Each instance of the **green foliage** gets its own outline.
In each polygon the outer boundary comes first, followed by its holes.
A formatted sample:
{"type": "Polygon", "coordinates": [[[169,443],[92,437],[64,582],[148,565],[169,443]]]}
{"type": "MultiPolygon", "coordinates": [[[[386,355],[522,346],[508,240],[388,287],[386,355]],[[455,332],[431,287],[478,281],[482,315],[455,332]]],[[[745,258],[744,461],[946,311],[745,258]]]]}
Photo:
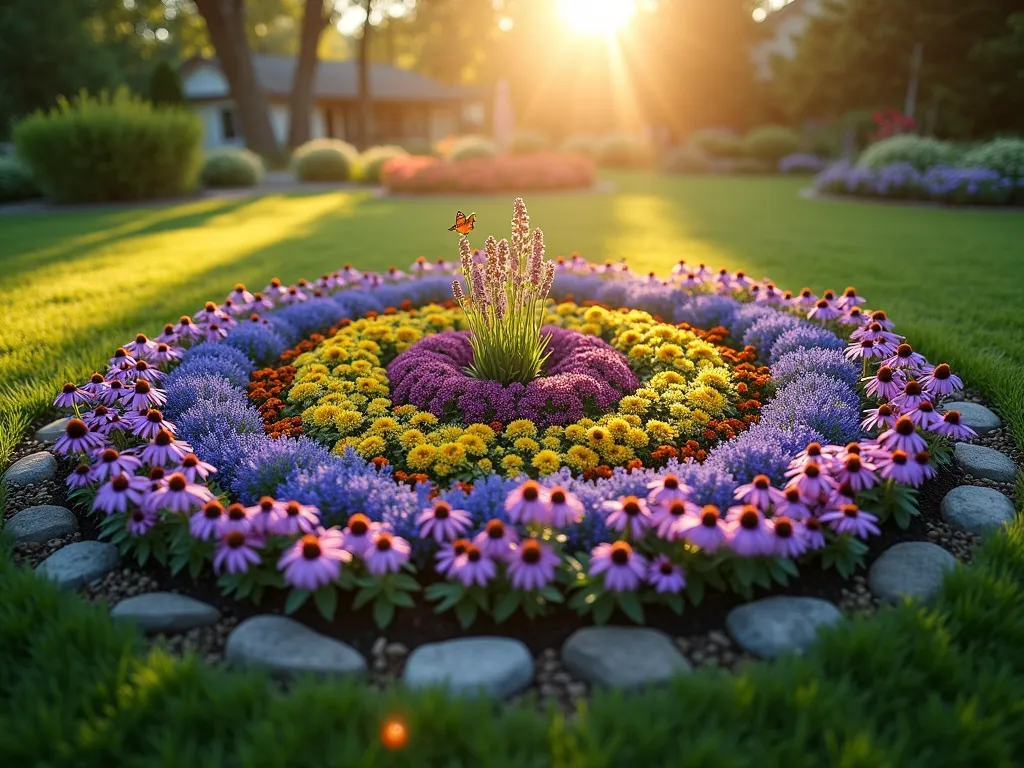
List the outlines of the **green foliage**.
{"type": "Polygon", "coordinates": [[[976,147],[967,151],[961,159],[960,164],[966,167],[979,167],[991,169],[1005,176],[1020,179],[1024,178],[1024,138],[999,138],[976,147]]]}
{"type": "Polygon", "coordinates": [[[400,146],[392,145],[385,145],[369,148],[359,157],[359,179],[365,183],[376,184],[380,182],[380,175],[383,165],[392,158],[408,156],[410,153],[400,146]]]}
{"type": "Polygon", "coordinates": [[[348,143],[337,139],[314,139],[295,149],[292,156],[292,165],[297,179],[301,181],[347,181],[352,178],[353,170],[358,162],[359,154],[355,147],[348,143]]]}
{"type": "Polygon", "coordinates": [[[487,138],[476,136],[462,136],[453,142],[447,156],[452,161],[466,160],[474,158],[481,158],[494,157],[498,155],[498,150],[494,142],[487,138]]]}
{"type": "Polygon", "coordinates": [[[577,134],[569,137],[560,145],[560,152],[568,154],[583,154],[595,159],[597,158],[600,141],[599,137],[589,134],[577,134]]]}
{"type": "Polygon", "coordinates": [[[654,158],[653,150],[649,143],[637,137],[627,134],[611,134],[601,139],[596,148],[596,160],[599,166],[607,168],[644,168],[650,166],[654,158]]]}
{"type": "Polygon", "coordinates": [[[153,69],[149,85],[149,99],[156,106],[175,106],[184,104],[185,100],[180,80],[177,71],[165,60],[161,60],[153,69]]]}
{"type": "Polygon", "coordinates": [[[692,144],[684,144],[673,148],[666,153],[663,162],[663,170],[668,173],[691,174],[705,173],[712,170],[713,162],[706,152],[692,144]]]}
{"type": "Polygon", "coordinates": [[[83,93],[71,101],[60,99],[56,108],[48,112],[37,112],[17,124],[12,132],[15,146],[41,187],[54,201],[63,203],[140,200],[181,195],[194,189],[199,169],[202,128],[198,118],[185,110],[156,108],[120,88],[112,96],[105,92],[96,98],[83,93]]]}
{"type": "Polygon", "coordinates": [[[748,133],[743,140],[744,152],[748,157],[767,162],[774,167],[782,157],[796,152],[800,145],[800,137],[798,133],[787,127],[769,125],[756,128],[748,133]]]}
{"type": "Polygon", "coordinates": [[[551,150],[551,140],[546,134],[535,131],[523,131],[517,131],[513,136],[508,150],[510,154],[517,155],[526,155],[551,150]]]}
{"type": "Polygon", "coordinates": [[[951,164],[955,161],[956,151],[952,144],[930,137],[905,134],[895,136],[876,142],[865,149],[858,160],[858,164],[869,169],[879,169],[896,163],[907,162],[919,171],[924,171],[933,166],[951,164]]]}
{"type": "Polygon", "coordinates": [[[744,153],[744,147],[743,140],[731,130],[715,128],[697,130],[690,138],[690,143],[713,158],[727,158],[731,159],[742,157],[744,153]]]}
{"type": "Polygon", "coordinates": [[[0,157],[0,204],[25,200],[41,196],[41,191],[35,183],[29,171],[13,157],[0,157]]]}
{"type": "Polygon", "coordinates": [[[258,185],[263,178],[264,170],[262,159],[254,153],[246,149],[238,148],[223,148],[210,152],[206,157],[200,175],[203,186],[208,188],[227,187],[245,187],[258,185]]]}
{"type": "Polygon", "coordinates": [[[394,142],[393,145],[400,146],[407,154],[415,156],[438,156],[440,155],[434,143],[429,138],[410,138],[394,142]]]}

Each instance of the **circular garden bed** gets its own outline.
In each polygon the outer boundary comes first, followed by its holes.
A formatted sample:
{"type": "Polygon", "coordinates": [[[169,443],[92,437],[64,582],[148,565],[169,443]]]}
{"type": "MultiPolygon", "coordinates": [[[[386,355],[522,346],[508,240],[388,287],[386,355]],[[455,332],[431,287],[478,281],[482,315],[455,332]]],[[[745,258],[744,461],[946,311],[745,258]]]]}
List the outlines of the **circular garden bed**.
{"type": "MultiPolygon", "coordinates": [[[[665,279],[573,258],[550,262],[539,327],[547,346],[540,377],[506,384],[471,376],[475,353],[466,313],[454,299],[472,292],[461,275],[502,251],[491,242],[458,265],[415,263],[408,275],[393,269],[379,275],[345,269],[287,287],[275,279],[259,294],[239,286],[223,301],[123,345],[88,382],[66,385],[55,402],[69,417],[39,437],[53,440],[68,490],[51,494],[80,511],[61,528],[53,512],[22,511],[13,526],[41,571],[66,584],[101,592],[123,560],[136,562],[149,586],[113,610],[169,635],[215,623],[223,612],[242,624],[216,638],[229,660],[289,671],[363,673],[370,655],[375,673],[400,671],[409,684],[485,685],[494,695],[512,695],[545,674],[570,686],[645,684],[707,659],[723,666],[807,647],[817,627],[901,594],[926,599],[983,532],[1006,521],[1014,462],[993,449],[965,443],[998,427],[998,419],[978,404],[951,407],[963,385],[946,364],[931,364],[906,342],[883,311],[868,311],[855,291],[792,294],[742,275],[679,263],[665,279]],[[955,486],[965,471],[996,487],[955,486]],[[1010,470],[990,456],[961,456],[961,446],[1002,456],[1010,470]]],[[[16,495],[59,467],[47,453],[35,453],[8,471],[16,495]]]]}

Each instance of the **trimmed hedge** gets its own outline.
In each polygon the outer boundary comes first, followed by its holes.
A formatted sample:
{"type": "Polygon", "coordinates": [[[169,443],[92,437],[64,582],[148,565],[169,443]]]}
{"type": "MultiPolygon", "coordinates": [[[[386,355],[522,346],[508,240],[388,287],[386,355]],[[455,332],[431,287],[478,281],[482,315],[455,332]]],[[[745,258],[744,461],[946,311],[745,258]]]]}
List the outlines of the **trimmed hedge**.
{"type": "Polygon", "coordinates": [[[744,154],[748,157],[768,163],[774,168],[783,157],[795,153],[800,145],[800,135],[791,129],[781,126],[766,125],[752,130],[743,139],[744,154]]]}
{"type": "Polygon", "coordinates": [[[352,178],[353,170],[359,158],[359,153],[353,145],[338,139],[314,139],[296,148],[292,156],[292,165],[297,179],[301,181],[347,181],[352,178]]]}
{"type": "Polygon", "coordinates": [[[41,196],[41,191],[29,172],[20,162],[13,157],[0,157],[0,204],[25,200],[41,196]]]}
{"type": "Polygon", "coordinates": [[[922,172],[932,167],[952,164],[955,160],[957,152],[953,144],[930,137],[905,134],[895,136],[873,143],[864,150],[858,161],[859,166],[874,170],[899,163],[907,163],[922,172]]]}
{"type": "Polygon", "coordinates": [[[627,134],[611,134],[601,139],[596,146],[596,159],[600,167],[615,168],[645,168],[650,166],[654,158],[654,153],[649,143],[640,138],[627,134]]]}
{"type": "Polygon", "coordinates": [[[517,131],[513,136],[508,150],[510,154],[517,155],[526,155],[549,151],[552,146],[551,141],[547,135],[536,131],[524,131],[517,131]]]}
{"type": "Polygon", "coordinates": [[[697,130],[690,138],[690,143],[700,149],[713,158],[741,158],[744,154],[744,148],[743,139],[730,129],[714,128],[697,130]]]}
{"type": "Polygon", "coordinates": [[[452,161],[461,161],[480,158],[492,158],[498,155],[498,149],[494,142],[487,138],[475,136],[465,136],[454,139],[445,156],[452,161]]]}
{"type": "Polygon", "coordinates": [[[705,152],[698,147],[691,144],[685,144],[673,148],[666,153],[663,162],[663,170],[668,173],[685,174],[693,174],[706,173],[713,170],[713,161],[705,152]]]}
{"type": "Polygon", "coordinates": [[[995,171],[1001,175],[1016,179],[1024,179],[1024,139],[1018,138],[999,138],[968,150],[961,159],[960,165],[967,167],[974,167],[985,168],[995,171]]]}
{"type": "Polygon", "coordinates": [[[247,149],[231,148],[224,148],[210,152],[206,158],[200,176],[203,186],[212,188],[223,187],[245,187],[258,185],[264,176],[263,160],[256,154],[247,149]]]}
{"type": "Polygon", "coordinates": [[[395,157],[405,157],[411,154],[400,146],[392,145],[383,145],[369,148],[359,157],[359,177],[361,182],[372,184],[379,184],[381,171],[385,163],[395,157]]]}
{"type": "Polygon", "coordinates": [[[12,564],[9,537],[0,542],[0,711],[0,752],[5,764],[108,768],[112,765],[290,766],[334,764],[386,766],[730,766],[741,767],[824,766],[926,768],[1021,765],[1024,761],[1024,696],[1024,523],[1018,523],[982,545],[972,566],[951,572],[931,608],[905,603],[868,620],[856,620],[826,630],[808,654],[749,666],[734,676],[708,669],[679,677],[666,686],[637,695],[601,691],[572,718],[467,698],[453,699],[436,692],[378,691],[358,682],[297,681],[286,693],[272,687],[265,674],[205,668],[194,654],[181,662],[158,650],[146,651],[135,628],[110,622],[106,612],[12,564]],[[393,717],[403,721],[409,738],[404,748],[388,750],[381,741],[382,725],[393,717]]]}
{"type": "Polygon", "coordinates": [[[567,138],[559,147],[559,151],[566,154],[581,154],[589,156],[596,159],[600,142],[600,138],[596,136],[588,134],[576,134],[567,138]]]}
{"type": "Polygon", "coordinates": [[[18,154],[41,188],[53,201],[63,203],[140,200],[182,195],[195,189],[201,161],[200,146],[202,127],[199,118],[185,109],[154,107],[123,88],[111,95],[105,92],[96,98],[83,92],[70,101],[60,98],[54,110],[37,112],[14,125],[12,136],[18,154]]]}

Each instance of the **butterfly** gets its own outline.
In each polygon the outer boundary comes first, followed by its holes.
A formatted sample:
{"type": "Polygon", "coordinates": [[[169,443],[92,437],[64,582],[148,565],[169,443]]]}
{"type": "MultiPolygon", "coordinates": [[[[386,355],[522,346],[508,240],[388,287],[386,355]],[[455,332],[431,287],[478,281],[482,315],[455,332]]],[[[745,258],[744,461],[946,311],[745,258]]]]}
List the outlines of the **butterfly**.
{"type": "Polygon", "coordinates": [[[455,224],[447,230],[450,231],[456,231],[460,234],[465,235],[474,229],[476,214],[472,213],[467,217],[459,210],[456,215],[455,224]]]}

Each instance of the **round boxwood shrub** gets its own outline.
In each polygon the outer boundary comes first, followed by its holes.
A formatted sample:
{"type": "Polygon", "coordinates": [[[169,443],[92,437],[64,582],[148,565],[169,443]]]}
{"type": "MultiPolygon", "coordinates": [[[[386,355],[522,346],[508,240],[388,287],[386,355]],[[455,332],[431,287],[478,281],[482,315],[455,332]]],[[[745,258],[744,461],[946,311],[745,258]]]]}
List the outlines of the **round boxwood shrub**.
{"type": "Polygon", "coordinates": [[[35,198],[41,196],[41,191],[26,168],[13,157],[0,157],[0,204],[35,198]]]}
{"type": "Polygon", "coordinates": [[[971,167],[984,168],[995,171],[1003,176],[1018,179],[1024,178],[1024,139],[1018,138],[1000,138],[975,147],[965,153],[961,160],[960,164],[965,167],[971,167]]]}
{"type": "Polygon", "coordinates": [[[53,110],[36,112],[15,125],[12,134],[17,156],[23,161],[42,190],[55,202],[70,203],[139,200],[177,196],[192,191],[196,185],[201,163],[202,124],[198,117],[185,109],[155,107],[122,88],[111,94],[106,92],[91,97],[84,91],[70,101],[61,97],[53,110]]]}
{"type": "Polygon", "coordinates": [[[435,157],[440,155],[436,146],[429,138],[409,138],[396,142],[392,142],[391,146],[400,146],[408,155],[417,156],[431,156],[435,157]]]}
{"type": "Polygon", "coordinates": [[[628,134],[611,134],[600,141],[597,147],[597,161],[600,166],[610,168],[639,168],[648,167],[653,160],[654,154],[648,142],[628,134]]]}
{"type": "Polygon", "coordinates": [[[568,154],[583,154],[595,159],[597,158],[598,150],[600,139],[594,135],[586,134],[576,134],[567,138],[560,147],[560,152],[568,154]]]}
{"type": "Polygon", "coordinates": [[[209,153],[205,160],[200,176],[203,186],[210,188],[223,187],[245,187],[258,185],[263,178],[264,170],[261,158],[256,154],[246,149],[236,148],[223,148],[209,153]]]}
{"type": "Polygon", "coordinates": [[[685,174],[692,174],[705,173],[711,171],[713,166],[713,161],[705,152],[698,147],[691,144],[685,144],[673,148],[666,153],[663,163],[663,170],[668,173],[685,174]]]}
{"type": "Polygon", "coordinates": [[[800,137],[794,130],[781,126],[769,125],[753,129],[745,137],[743,141],[744,151],[747,157],[766,162],[772,166],[776,166],[781,158],[796,152],[800,144],[800,137]]]}
{"type": "Polygon", "coordinates": [[[551,141],[545,134],[535,131],[518,131],[513,136],[509,146],[509,153],[515,155],[527,155],[550,150],[551,146],[551,141]]]}
{"type": "Polygon", "coordinates": [[[298,147],[293,153],[292,160],[295,175],[301,181],[346,181],[352,178],[352,171],[360,155],[353,145],[338,139],[314,139],[298,147]]]}
{"type": "Polygon", "coordinates": [[[737,158],[744,155],[744,146],[743,141],[733,130],[722,128],[708,128],[696,131],[691,137],[690,143],[697,147],[713,158],[737,158]]]}
{"type": "Polygon", "coordinates": [[[377,185],[380,181],[381,169],[386,162],[396,157],[405,157],[411,154],[400,146],[394,145],[383,145],[370,148],[359,157],[360,170],[360,180],[365,183],[377,185]]]}
{"type": "Polygon", "coordinates": [[[489,139],[478,136],[464,136],[455,140],[452,144],[448,154],[449,159],[455,161],[466,160],[475,158],[494,157],[498,155],[498,149],[494,142],[489,139]]]}
{"type": "Polygon", "coordinates": [[[930,137],[925,137],[909,134],[903,134],[884,139],[868,146],[861,155],[858,162],[860,166],[874,170],[898,163],[907,162],[917,170],[922,172],[933,166],[951,164],[955,161],[956,151],[952,144],[930,137]]]}

